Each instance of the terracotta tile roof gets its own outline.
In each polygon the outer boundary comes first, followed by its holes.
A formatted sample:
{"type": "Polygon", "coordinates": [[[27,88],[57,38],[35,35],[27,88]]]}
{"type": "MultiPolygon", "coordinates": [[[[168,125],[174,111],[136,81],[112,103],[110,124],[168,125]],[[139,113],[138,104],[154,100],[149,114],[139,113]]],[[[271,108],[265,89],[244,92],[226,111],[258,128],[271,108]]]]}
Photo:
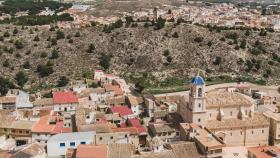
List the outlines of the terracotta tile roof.
{"type": "Polygon", "coordinates": [[[109,84],[104,84],[103,86],[106,92],[110,91],[114,91],[114,87],[113,89],[114,86],[112,84],[108,83],[109,84]]]}
{"type": "Polygon", "coordinates": [[[174,125],[168,124],[150,124],[149,127],[154,134],[166,132],[175,132],[175,130],[173,126],[174,125]]]}
{"type": "Polygon", "coordinates": [[[188,155],[188,157],[193,158],[199,158],[202,156],[200,155],[199,155],[198,151],[194,142],[181,142],[177,143],[173,143],[168,146],[170,146],[172,150],[175,155],[176,158],[186,158],[186,155],[188,155]]]}
{"type": "Polygon", "coordinates": [[[159,152],[155,152],[143,153],[143,154],[134,156],[134,158],[176,158],[175,154],[171,151],[173,150],[166,150],[159,152]]]}
{"type": "Polygon", "coordinates": [[[115,95],[115,96],[119,96],[123,95],[123,93],[122,89],[118,86],[113,86],[114,91],[115,95]]]}
{"type": "Polygon", "coordinates": [[[133,111],[127,106],[115,106],[111,107],[112,112],[115,113],[119,113],[121,117],[122,116],[126,116],[134,114],[133,113],[133,111]]]}
{"type": "Polygon", "coordinates": [[[243,106],[251,106],[253,105],[252,101],[249,97],[244,95],[240,93],[234,92],[218,92],[214,91],[216,92],[208,92],[207,95],[206,100],[207,104],[207,108],[228,107],[237,107],[242,105],[243,106]]]}
{"type": "Polygon", "coordinates": [[[146,133],[147,131],[145,127],[141,125],[141,123],[139,119],[135,118],[131,119],[128,120],[128,121],[131,126],[137,128],[138,133],[146,133]]]}
{"type": "Polygon", "coordinates": [[[54,128],[52,132],[53,134],[64,133],[71,133],[72,132],[72,128],[70,127],[63,127],[64,124],[63,121],[59,121],[61,122],[57,122],[55,127],[54,128]]]}
{"type": "Polygon", "coordinates": [[[75,96],[74,92],[53,92],[53,103],[56,104],[63,104],[74,103],[78,103],[78,99],[76,95],[75,96]]]}
{"type": "Polygon", "coordinates": [[[123,94],[123,92],[121,88],[117,85],[107,84],[102,85],[104,86],[106,92],[113,91],[114,91],[115,95],[115,96],[119,96],[123,94]]]}
{"type": "Polygon", "coordinates": [[[13,153],[9,151],[5,150],[1,150],[0,148],[0,157],[3,158],[14,158],[13,155],[13,153]]]}
{"type": "Polygon", "coordinates": [[[76,154],[76,158],[108,158],[108,150],[107,145],[79,145],[77,148],[76,154]]]}
{"type": "Polygon", "coordinates": [[[114,132],[129,132],[131,136],[132,135],[138,135],[139,134],[137,128],[135,127],[125,127],[123,128],[115,128],[111,130],[114,132]]]}
{"type": "Polygon", "coordinates": [[[51,133],[55,127],[55,124],[49,124],[50,115],[44,115],[46,116],[42,116],[38,122],[34,125],[33,126],[31,130],[33,131],[31,132],[42,133],[40,132],[45,133],[51,133]]]}
{"type": "Polygon", "coordinates": [[[123,96],[117,96],[115,97],[108,97],[105,99],[106,103],[110,105],[110,104],[119,105],[123,103],[125,103],[125,97],[123,96]]]}
{"type": "Polygon", "coordinates": [[[63,127],[63,122],[60,116],[56,116],[44,115],[46,116],[42,116],[38,122],[32,126],[31,131],[35,133],[48,133],[53,134],[64,133],[68,133],[72,132],[72,128],[67,128],[63,127]],[[56,123],[54,124],[49,124],[49,121],[52,120],[56,123]]]}
{"type": "Polygon", "coordinates": [[[97,133],[108,133],[112,132],[111,128],[113,127],[108,123],[101,123],[99,124],[94,124],[82,125],[78,126],[78,131],[80,132],[95,131],[97,133]]]}
{"type": "Polygon", "coordinates": [[[275,155],[274,157],[273,154],[280,154],[280,148],[279,148],[275,146],[260,146],[258,147],[250,147],[248,148],[248,152],[252,154],[257,158],[273,158],[278,156],[275,155]]]}
{"type": "Polygon", "coordinates": [[[0,103],[2,104],[15,103],[16,103],[16,97],[14,96],[2,96],[4,97],[0,97],[0,103]]]}
{"type": "Polygon", "coordinates": [[[132,158],[133,152],[133,146],[130,144],[109,144],[108,146],[109,150],[108,154],[109,152],[108,158],[132,158]]]}
{"type": "Polygon", "coordinates": [[[269,126],[269,122],[268,120],[263,114],[255,113],[253,117],[254,118],[248,117],[249,118],[244,118],[244,120],[241,120],[237,118],[223,119],[222,121],[216,120],[211,120],[207,121],[205,126],[210,130],[225,129],[234,128],[251,127],[265,126],[269,126]]]}

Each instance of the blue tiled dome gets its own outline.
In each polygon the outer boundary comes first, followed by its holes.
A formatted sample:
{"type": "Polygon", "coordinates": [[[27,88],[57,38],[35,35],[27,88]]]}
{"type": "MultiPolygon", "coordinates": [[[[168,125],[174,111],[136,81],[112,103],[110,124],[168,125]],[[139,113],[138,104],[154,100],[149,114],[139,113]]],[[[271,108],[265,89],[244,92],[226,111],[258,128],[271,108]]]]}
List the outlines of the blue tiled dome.
{"type": "Polygon", "coordinates": [[[195,76],[192,80],[191,83],[197,85],[201,85],[205,84],[205,82],[203,78],[200,76],[199,75],[195,76]]]}

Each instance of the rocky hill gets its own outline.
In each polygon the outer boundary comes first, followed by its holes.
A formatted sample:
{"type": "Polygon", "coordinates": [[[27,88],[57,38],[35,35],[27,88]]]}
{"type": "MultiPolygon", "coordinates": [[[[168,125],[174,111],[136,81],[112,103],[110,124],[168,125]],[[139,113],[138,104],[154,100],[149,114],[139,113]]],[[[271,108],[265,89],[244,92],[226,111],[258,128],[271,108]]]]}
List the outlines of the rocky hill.
{"type": "Polygon", "coordinates": [[[167,78],[186,79],[199,69],[205,71],[208,77],[214,77],[223,75],[232,76],[243,77],[267,81],[274,84],[279,82],[280,70],[279,33],[265,30],[252,30],[248,31],[244,30],[223,30],[182,23],[178,25],[174,23],[167,23],[161,30],[155,30],[153,26],[148,26],[143,23],[134,23],[132,26],[113,29],[110,33],[105,33],[103,25],[92,26],[84,28],[65,29],[42,27],[25,27],[9,25],[1,25],[0,30],[0,46],[1,62],[0,66],[1,76],[7,77],[13,79],[16,73],[23,70],[29,77],[28,84],[37,87],[44,83],[51,84],[55,84],[60,76],[66,76],[73,80],[78,80],[87,77],[91,77],[92,73],[95,69],[104,69],[104,64],[100,66],[101,57],[105,57],[106,62],[110,60],[107,71],[124,77],[135,82],[135,78],[147,81],[150,85],[163,81],[167,78]],[[53,68],[53,72],[48,75],[39,75],[38,68],[39,64],[44,65],[48,65],[53,68]]]}

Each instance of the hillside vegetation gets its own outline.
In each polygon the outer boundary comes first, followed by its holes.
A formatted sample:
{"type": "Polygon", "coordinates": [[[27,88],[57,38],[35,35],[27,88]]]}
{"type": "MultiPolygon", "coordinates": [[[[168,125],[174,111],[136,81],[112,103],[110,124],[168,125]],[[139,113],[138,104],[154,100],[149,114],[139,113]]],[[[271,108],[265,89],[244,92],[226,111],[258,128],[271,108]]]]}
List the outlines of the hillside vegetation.
{"type": "Polygon", "coordinates": [[[233,80],[230,76],[235,76],[234,81],[251,81],[261,83],[268,83],[272,84],[279,83],[280,67],[279,39],[280,35],[272,30],[225,30],[215,27],[205,27],[189,24],[172,22],[151,24],[153,23],[135,22],[131,21],[127,23],[119,21],[110,26],[96,25],[78,29],[61,29],[54,26],[50,28],[43,26],[39,27],[25,27],[2,24],[0,28],[0,55],[1,60],[0,69],[2,77],[8,78],[19,86],[28,85],[35,89],[56,86],[60,78],[66,77],[71,80],[81,80],[87,78],[92,78],[93,71],[97,69],[103,69],[109,73],[113,73],[121,76],[146,88],[176,86],[185,84],[187,79],[191,77],[199,69],[205,72],[208,82],[229,82],[233,80]],[[28,78],[27,82],[24,82],[16,80],[16,75],[21,72],[23,76],[28,78]]]}

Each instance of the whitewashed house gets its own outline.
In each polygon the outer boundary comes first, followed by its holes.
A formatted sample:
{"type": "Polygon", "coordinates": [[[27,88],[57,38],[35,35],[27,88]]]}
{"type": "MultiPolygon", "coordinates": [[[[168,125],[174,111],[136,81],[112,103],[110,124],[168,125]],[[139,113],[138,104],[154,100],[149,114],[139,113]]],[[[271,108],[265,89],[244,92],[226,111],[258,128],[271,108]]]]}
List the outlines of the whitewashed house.
{"type": "Polygon", "coordinates": [[[67,133],[63,133],[55,135],[50,138],[47,143],[47,153],[49,157],[54,157],[65,156],[67,151],[67,149],[71,148],[76,149],[78,145],[83,144],[92,144],[96,143],[94,141],[96,133],[97,132],[91,131],[93,132],[81,132],[67,133]]]}
{"type": "Polygon", "coordinates": [[[78,106],[79,102],[78,103],[78,98],[74,92],[68,91],[70,92],[53,92],[53,96],[54,112],[68,112],[75,113],[76,107],[78,106]]]}

